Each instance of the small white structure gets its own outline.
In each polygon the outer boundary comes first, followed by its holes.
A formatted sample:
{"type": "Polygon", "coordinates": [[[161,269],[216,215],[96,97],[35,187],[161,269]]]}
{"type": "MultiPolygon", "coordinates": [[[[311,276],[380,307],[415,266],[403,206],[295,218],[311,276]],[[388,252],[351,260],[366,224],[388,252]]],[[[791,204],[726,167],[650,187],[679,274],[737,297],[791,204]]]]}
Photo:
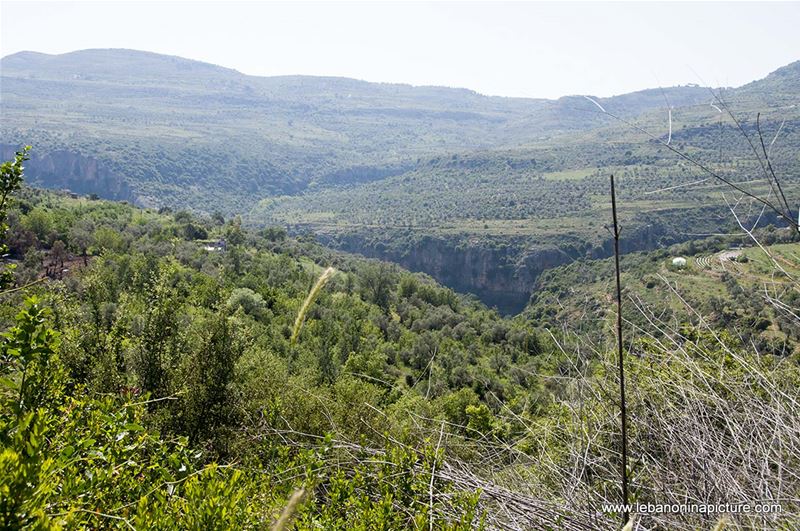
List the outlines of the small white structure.
{"type": "Polygon", "coordinates": [[[221,252],[226,251],[227,247],[226,243],[224,239],[220,239],[216,241],[205,241],[203,247],[205,251],[212,252],[221,252]]]}
{"type": "Polygon", "coordinates": [[[687,260],[685,258],[681,257],[676,257],[672,259],[672,264],[674,267],[681,268],[685,268],[687,264],[687,260]]]}

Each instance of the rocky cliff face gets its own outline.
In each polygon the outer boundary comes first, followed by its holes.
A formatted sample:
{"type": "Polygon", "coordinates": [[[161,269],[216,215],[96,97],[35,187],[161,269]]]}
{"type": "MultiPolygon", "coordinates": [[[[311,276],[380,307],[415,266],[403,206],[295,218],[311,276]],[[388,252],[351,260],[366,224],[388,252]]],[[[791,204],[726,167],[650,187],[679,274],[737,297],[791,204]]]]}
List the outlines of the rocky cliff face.
{"type": "MultiPolygon", "coordinates": [[[[544,241],[536,241],[526,238],[467,238],[427,236],[409,238],[407,234],[386,232],[380,235],[351,233],[333,235],[317,234],[320,242],[335,248],[397,263],[410,270],[427,273],[443,284],[459,292],[474,294],[487,305],[496,307],[502,314],[518,314],[529,301],[535,281],[546,270],[583,258],[606,258],[613,254],[613,240],[606,234],[601,240],[592,242],[571,233],[544,241]]],[[[643,215],[626,225],[621,247],[623,253],[650,250],[693,238],[678,228],[685,222],[686,210],[661,211],[655,215],[643,215]]],[[[691,221],[693,227],[703,218],[718,230],[720,225],[718,209],[710,207],[706,213],[699,208],[691,221]]],[[[695,227],[700,231],[705,227],[695,227]]]]}
{"type": "MultiPolygon", "coordinates": [[[[66,150],[54,150],[43,153],[32,152],[30,160],[25,163],[26,180],[30,185],[53,189],[68,190],[80,194],[95,194],[106,199],[135,202],[135,196],[124,177],[108,169],[97,159],[66,150]]],[[[0,147],[1,160],[10,160],[19,146],[4,144],[0,147]]]]}
{"type": "Polygon", "coordinates": [[[398,263],[407,269],[427,273],[443,284],[457,291],[474,294],[487,305],[496,307],[504,314],[519,313],[528,302],[534,281],[545,270],[578,258],[581,253],[574,247],[563,249],[548,244],[534,245],[530,242],[519,241],[505,242],[476,239],[458,240],[427,236],[400,248],[354,234],[347,234],[334,237],[320,235],[319,239],[326,244],[343,250],[398,263]]]}

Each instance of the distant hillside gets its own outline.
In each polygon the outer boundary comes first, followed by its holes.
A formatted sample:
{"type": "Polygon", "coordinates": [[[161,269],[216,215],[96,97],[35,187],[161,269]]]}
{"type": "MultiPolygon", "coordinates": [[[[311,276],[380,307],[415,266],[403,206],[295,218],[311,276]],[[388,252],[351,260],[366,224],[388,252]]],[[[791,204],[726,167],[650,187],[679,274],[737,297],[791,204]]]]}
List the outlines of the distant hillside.
{"type": "MultiPolygon", "coordinates": [[[[311,182],[365,181],[394,174],[413,165],[418,158],[441,153],[519,145],[562,133],[606,124],[608,120],[592,111],[593,104],[581,97],[555,101],[485,96],[463,89],[370,83],[350,79],[297,76],[263,78],[200,62],[133,50],[88,50],[59,55],[21,52],[0,60],[2,125],[0,141],[11,148],[22,143],[36,144],[45,169],[35,159],[28,171],[37,184],[58,187],[69,185],[114,198],[125,188],[131,200],[153,206],[167,204],[207,209],[209,197],[217,208],[235,212],[265,196],[298,192],[311,182]],[[91,162],[110,177],[99,182],[89,173],[66,181],[48,171],[54,152],[80,166],[91,162]]],[[[678,87],[601,99],[603,105],[629,117],[664,106],[664,94],[677,106],[707,101],[707,90],[696,87],[678,87]]]]}
{"type": "Polygon", "coordinates": [[[800,87],[800,61],[796,61],[778,69],[770,74],[762,80],[754,81],[739,88],[737,92],[742,96],[751,96],[763,101],[770,101],[774,104],[783,104],[795,108],[797,107],[798,95],[798,87],[800,87]]]}

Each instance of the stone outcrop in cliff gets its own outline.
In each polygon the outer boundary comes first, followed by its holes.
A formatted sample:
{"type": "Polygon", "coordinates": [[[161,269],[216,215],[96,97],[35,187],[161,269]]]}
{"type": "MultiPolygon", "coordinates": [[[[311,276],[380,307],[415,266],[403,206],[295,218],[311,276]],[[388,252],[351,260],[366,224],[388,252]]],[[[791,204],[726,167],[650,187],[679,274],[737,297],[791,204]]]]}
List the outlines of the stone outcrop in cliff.
{"type": "Polygon", "coordinates": [[[397,263],[408,269],[427,273],[438,281],[459,292],[474,294],[487,305],[497,307],[502,313],[511,314],[521,311],[528,301],[534,281],[545,270],[575,259],[586,250],[572,245],[564,249],[550,244],[519,240],[455,239],[427,235],[415,240],[404,242],[402,246],[393,245],[391,239],[382,242],[354,233],[333,236],[319,235],[320,241],[335,248],[397,263]]]}
{"type": "MultiPolygon", "coordinates": [[[[79,194],[95,194],[102,198],[135,202],[136,197],[124,177],[110,170],[99,160],[73,151],[58,149],[44,152],[32,150],[30,160],[25,163],[26,182],[34,186],[62,190],[66,189],[79,194]]],[[[0,147],[1,160],[10,160],[19,147],[5,144],[0,147]]]]}

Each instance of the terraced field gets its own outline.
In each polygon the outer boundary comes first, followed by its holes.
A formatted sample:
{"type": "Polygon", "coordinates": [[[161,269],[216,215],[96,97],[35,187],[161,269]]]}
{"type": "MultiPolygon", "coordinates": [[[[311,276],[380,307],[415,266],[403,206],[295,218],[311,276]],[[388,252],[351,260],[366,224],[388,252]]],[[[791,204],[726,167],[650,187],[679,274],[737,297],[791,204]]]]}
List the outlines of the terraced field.
{"type": "Polygon", "coordinates": [[[742,250],[727,250],[711,255],[698,256],[694,257],[694,262],[699,269],[704,270],[717,270],[728,271],[728,268],[736,266],[736,261],[742,254],[742,250]]]}

